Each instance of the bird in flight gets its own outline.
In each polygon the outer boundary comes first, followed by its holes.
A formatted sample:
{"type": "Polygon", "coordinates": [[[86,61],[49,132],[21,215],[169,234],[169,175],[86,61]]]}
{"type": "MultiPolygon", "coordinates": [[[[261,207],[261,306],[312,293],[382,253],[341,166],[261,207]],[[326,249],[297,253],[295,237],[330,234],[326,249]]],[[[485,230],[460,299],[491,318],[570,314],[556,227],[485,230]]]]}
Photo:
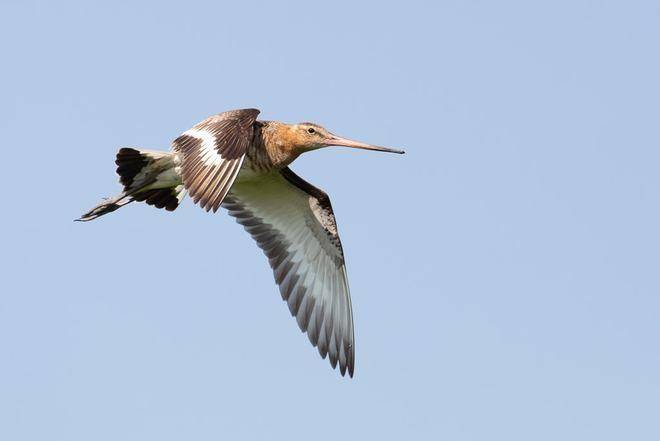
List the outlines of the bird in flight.
{"type": "Polygon", "coordinates": [[[222,206],[250,234],[267,256],[282,296],[301,329],[325,359],[327,355],[333,368],[339,364],[341,374],[353,376],[355,355],[353,316],[343,252],[334,215],[328,195],[294,173],[288,166],[302,153],[330,146],[341,146],[402,154],[401,150],[371,145],[334,135],[319,125],[307,122],[296,124],[257,120],[258,109],[242,109],[224,112],[205,119],[175,139],[170,152],[121,147],[116,157],[117,172],[124,189],[118,196],[105,200],[80,217],[78,221],[90,221],[135,201],[172,211],[177,208],[186,192],[203,210],[216,212],[222,206]]]}

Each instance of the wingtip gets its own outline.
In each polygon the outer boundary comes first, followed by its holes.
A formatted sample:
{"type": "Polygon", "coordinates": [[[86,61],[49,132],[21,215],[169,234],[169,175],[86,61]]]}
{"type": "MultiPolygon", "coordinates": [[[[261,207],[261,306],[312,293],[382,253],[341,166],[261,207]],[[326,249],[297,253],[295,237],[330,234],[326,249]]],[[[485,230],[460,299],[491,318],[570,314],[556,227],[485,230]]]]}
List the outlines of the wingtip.
{"type": "Polygon", "coordinates": [[[345,364],[339,363],[339,370],[342,377],[345,377],[347,372],[348,373],[348,377],[352,379],[354,375],[354,364],[349,362],[345,364]]]}
{"type": "Polygon", "coordinates": [[[342,377],[346,377],[346,374],[348,374],[348,378],[352,379],[354,376],[353,366],[340,366],[340,373],[342,377]]]}

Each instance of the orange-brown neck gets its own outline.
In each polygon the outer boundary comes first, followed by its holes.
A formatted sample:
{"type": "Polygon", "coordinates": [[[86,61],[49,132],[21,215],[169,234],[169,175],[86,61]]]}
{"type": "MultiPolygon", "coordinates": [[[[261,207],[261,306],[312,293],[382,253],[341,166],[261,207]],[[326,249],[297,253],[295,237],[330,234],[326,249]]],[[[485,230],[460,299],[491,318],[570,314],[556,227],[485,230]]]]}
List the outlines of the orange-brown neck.
{"type": "Polygon", "coordinates": [[[306,151],[306,146],[291,125],[273,121],[265,121],[261,123],[261,129],[257,134],[261,139],[261,145],[274,167],[279,168],[285,167],[295,160],[301,154],[306,151]]]}

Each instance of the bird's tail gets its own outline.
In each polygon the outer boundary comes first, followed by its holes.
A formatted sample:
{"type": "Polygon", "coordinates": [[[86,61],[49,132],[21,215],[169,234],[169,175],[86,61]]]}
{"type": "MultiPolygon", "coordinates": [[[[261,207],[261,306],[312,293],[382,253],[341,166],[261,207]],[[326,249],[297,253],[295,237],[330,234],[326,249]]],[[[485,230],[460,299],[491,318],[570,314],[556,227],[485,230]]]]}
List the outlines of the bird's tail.
{"type": "Polygon", "coordinates": [[[176,153],[142,150],[131,148],[121,148],[116,157],[117,173],[124,188],[122,192],[115,197],[106,199],[81,216],[77,221],[89,221],[116,210],[134,201],[143,201],[158,208],[164,208],[169,211],[173,211],[177,208],[185,193],[181,178],[176,153]]]}

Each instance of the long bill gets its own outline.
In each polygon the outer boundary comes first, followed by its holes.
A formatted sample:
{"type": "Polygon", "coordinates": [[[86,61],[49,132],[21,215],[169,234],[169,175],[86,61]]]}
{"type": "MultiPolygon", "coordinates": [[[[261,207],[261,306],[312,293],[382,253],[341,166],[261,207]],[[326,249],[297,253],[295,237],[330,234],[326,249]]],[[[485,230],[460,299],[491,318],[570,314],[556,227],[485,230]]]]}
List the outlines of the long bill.
{"type": "Polygon", "coordinates": [[[333,136],[325,142],[327,146],[343,146],[353,148],[369,150],[386,152],[399,154],[403,154],[406,152],[402,150],[373,145],[341,137],[335,135],[331,135],[333,136]]]}

